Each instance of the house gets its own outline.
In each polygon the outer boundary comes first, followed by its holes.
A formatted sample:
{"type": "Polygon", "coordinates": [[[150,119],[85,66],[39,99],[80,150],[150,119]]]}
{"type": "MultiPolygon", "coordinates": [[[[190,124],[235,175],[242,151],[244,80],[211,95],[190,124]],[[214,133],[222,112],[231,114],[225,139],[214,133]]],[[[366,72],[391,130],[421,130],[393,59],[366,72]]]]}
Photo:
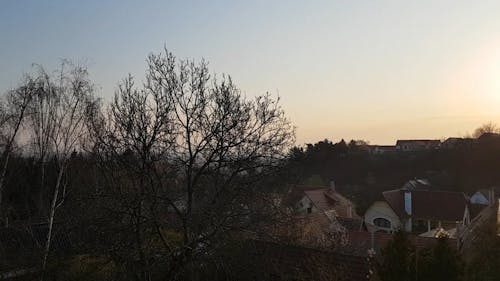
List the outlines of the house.
{"type": "Polygon", "coordinates": [[[445,149],[453,149],[464,148],[468,148],[472,147],[474,143],[474,139],[470,138],[463,138],[451,137],[442,142],[440,148],[445,149]]]}
{"type": "Polygon", "coordinates": [[[364,221],[370,231],[385,232],[391,233],[394,232],[400,228],[402,223],[398,215],[386,201],[376,201],[369,207],[365,213],[364,217],[364,221]]]}
{"type": "Polygon", "coordinates": [[[383,155],[392,154],[396,152],[396,146],[392,145],[370,145],[369,147],[368,145],[368,150],[371,155],[383,155]]]}
{"type": "Polygon", "coordinates": [[[397,140],[396,145],[396,150],[399,152],[417,152],[431,150],[436,149],[440,147],[441,141],[439,140],[397,140]]]}
{"type": "Polygon", "coordinates": [[[493,189],[490,190],[486,189],[481,189],[477,191],[470,197],[470,202],[473,204],[489,205],[493,203],[495,198],[493,189]]]}
{"type": "Polygon", "coordinates": [[[415,189],[397,189],[383,192],[383,196],[384,200],[376,202],[369,207],[365,214],[364,219],[365,224],[374,231],[392,232],[397,229],[401,228],[408,232],[417,233],[428,232],[437,227],[447,230],[457,227],[461,227],[469,225],[471,218],[468,201],[464,193],[459,192],[439,191],[415,189]]]}
{"type": "Polygon", "coordinates": [[[322,212],[334,212],[336,217],[351,218],[359,218],[355,211],[355,207],[353,203],[336,191],[334,182],[332,182],[330,187],[326,187],[313,189],[307,189],[303,191],[303,195],[296,205],[296,209],[299,214],[304,214],[322,212]]]}

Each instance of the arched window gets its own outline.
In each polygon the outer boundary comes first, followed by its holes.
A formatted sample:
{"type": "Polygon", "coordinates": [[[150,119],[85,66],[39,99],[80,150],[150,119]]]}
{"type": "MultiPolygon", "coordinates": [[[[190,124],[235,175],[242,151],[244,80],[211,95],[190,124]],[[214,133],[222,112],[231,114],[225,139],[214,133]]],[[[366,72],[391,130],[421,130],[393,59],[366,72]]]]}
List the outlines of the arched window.
{"type": "Polygon", "coordinates": [[[374,225],[378,226],[379,227],[387,228],[391,228],[391,222],[388,220],[384,218],[375,218],[373,221],[374,225]]]}

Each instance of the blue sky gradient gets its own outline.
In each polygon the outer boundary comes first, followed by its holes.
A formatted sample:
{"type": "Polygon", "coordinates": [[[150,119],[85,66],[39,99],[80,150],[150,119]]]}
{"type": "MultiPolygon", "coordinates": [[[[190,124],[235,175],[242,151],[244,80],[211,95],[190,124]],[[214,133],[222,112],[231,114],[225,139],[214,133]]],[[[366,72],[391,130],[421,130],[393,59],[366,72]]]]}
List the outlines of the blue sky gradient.
{"type": "Polygon", "coordinates": [[[39,63],[52,70],[64,58],[87,63],[101,95],[111,97],[118,81],[130,73],[142,80],[147,54],[161,51],[164,44],[179,58],[207,59],[213,73],[229,73],[248,97],[268,91],[281,96],[283,107],[298,128],[298,144],[325,139],[364,139],[373,143],[390,144],[399,138],[438,138],[461,135],[488,121],[500,122],[500,1],[58,1],[4,1],[0,2],[0,93],[16,86],[23,72],[30,71],[31,63],[39,63]]]}

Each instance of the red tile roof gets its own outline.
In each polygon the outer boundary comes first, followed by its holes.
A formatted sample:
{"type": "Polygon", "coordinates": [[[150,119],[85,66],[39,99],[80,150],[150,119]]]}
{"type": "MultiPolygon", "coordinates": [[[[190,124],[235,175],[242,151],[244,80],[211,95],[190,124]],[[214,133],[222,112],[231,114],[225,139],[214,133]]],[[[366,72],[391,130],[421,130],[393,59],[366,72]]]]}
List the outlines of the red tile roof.
{"type": "Polygon", "coordinates": [[[323,189],[309,190],[304,191],[304,193],[313,203],[320,211],[324,211],[335,210],[337,216],[342,217],[359,217],[355,212],[355,208],[351,201],[346,198],[337,192],[336,192],[330,188],[321,188],[323,189]]]}
{"type": "Polygon", "coordinates": [[[333,209],[335,203],[333,199],[325,196],[325,192],[329,189],[317,189],[315,190],[308,190],[304,191],[305,196],[307,196],[312,202],[315,206],[317,208],[322,211],[333,209]]]}

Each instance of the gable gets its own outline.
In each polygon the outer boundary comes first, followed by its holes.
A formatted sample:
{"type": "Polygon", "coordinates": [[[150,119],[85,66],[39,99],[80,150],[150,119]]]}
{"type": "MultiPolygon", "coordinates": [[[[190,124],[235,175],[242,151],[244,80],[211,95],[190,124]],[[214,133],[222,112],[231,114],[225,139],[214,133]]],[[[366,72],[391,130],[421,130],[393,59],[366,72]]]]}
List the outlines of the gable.
{"type": "Polygon", "coordinates": [[[470,201],[473,204],[479,204],[488,205],[489,202],[487,197],[481,192],[478,191],[471,196],[470,201]]]}
{"type": "Polygon", "coordinates": [[[395,229],[400,226],[401,222],[398,216],[387,202],[383,201],[376,201],[366,211],[364,216],[364,220],[367,225],[374,225],[374,220],[380,218],[384,219],[389,220],[391,224],[391,228],[395,229]]]}

